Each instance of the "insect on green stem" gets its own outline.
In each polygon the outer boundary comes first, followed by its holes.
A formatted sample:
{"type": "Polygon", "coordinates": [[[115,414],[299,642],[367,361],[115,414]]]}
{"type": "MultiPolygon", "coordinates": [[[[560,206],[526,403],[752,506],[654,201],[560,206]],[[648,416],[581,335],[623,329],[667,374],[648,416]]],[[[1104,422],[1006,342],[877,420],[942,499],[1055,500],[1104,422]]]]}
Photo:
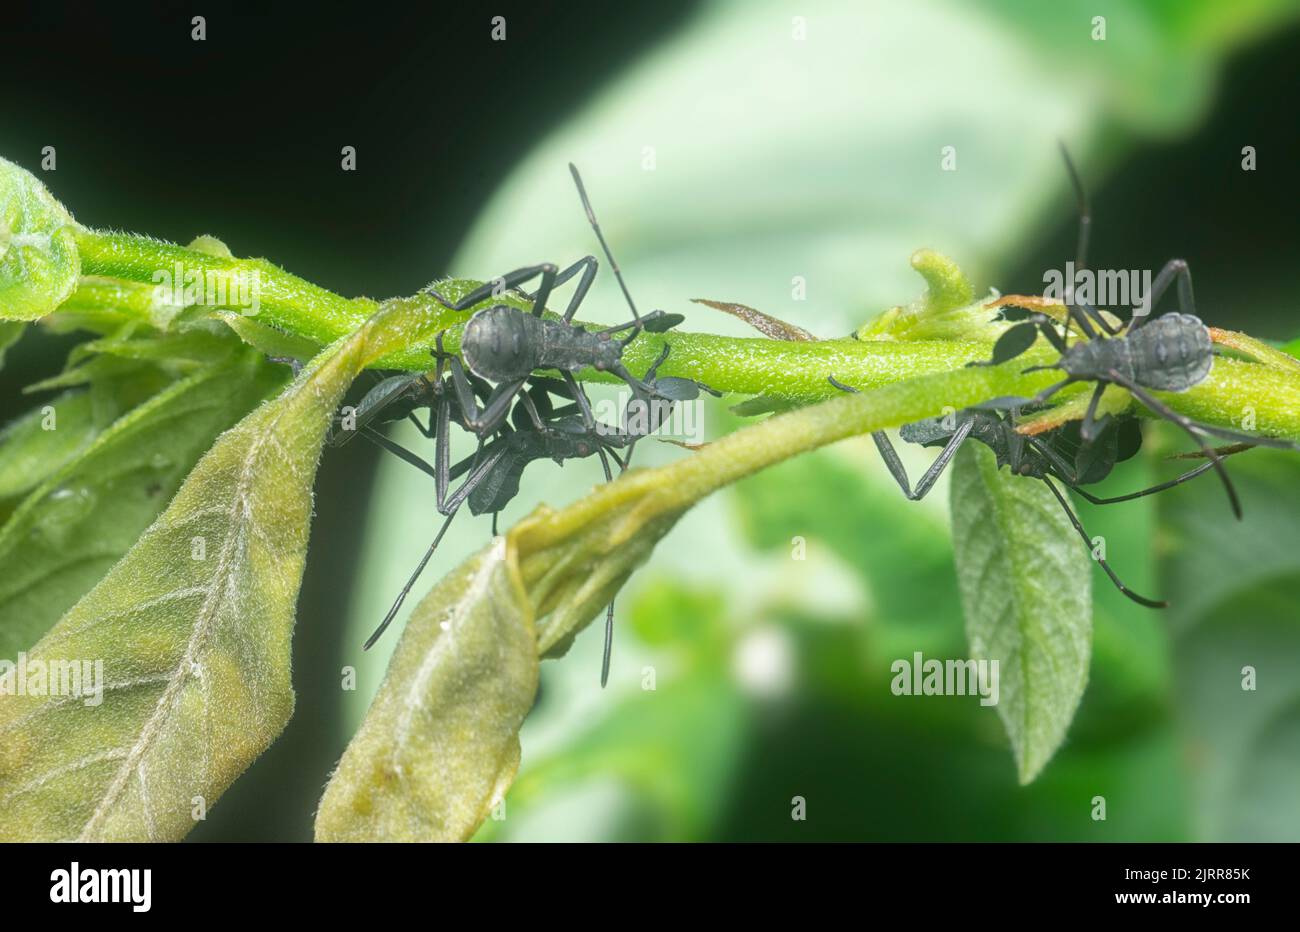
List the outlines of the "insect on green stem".
{"type": "MultiPolygon", "coordinates": [[[[908,381],[920,401],[919,418],[980,401],[957,386],[976,383],[972,376],[957,374],[970,362],[987,356],[991,339],[839,339],[799,342],[676,331],[644,334],[627,348],[624,358],[632,372],[645,371],[667,343],[672,351],[660,374],[690,378],[728,394],[763,395],[803,404],[831,397],[836,391],[825,379],[831,375],[864,390],[908,381]],[[944,373],[954,375],[952,384],[941,380],[923,383],[915,380],[944,373]]],[[[78,229],[75,236],[84,275],[147,284],[154,283],[160,270],[181,269],[199,276],[254,276],[260,291],[258,321],[291,335],[323,346],[354,330],[380,306],[369,298],[346,298],[297,277],[264,260],[234,258],[127,234],[78,229]]],[[[1239,423],[1246,406],[1260,431],[1300,440],[1300,369],[1220,358],[1209,378],[1189,391],[1156,395],[1173,409],[1206,422],[1228,426],[1239,423]]],[[[426,294],[391,300],[422,307],[431,322],[426,334],[445,328],[447,350],[458,351],[461,329],[474,312],[495,302],[528,309],[528,300],[510,292],[460,312],[451,311],[426,294]]],[[[1020,370],[1051,359],[1051,351],[1040,342],[999,375],[999,394],[1030,394],[1043,387],[1043,379],[1020,370]]],[[[946,279],[960,273],[924,250],[913,258],[913,265],[926,277],[931,293],[947,298],[959,292],[946,279]]],[[[427,340],[386,355],[374,367],[421,372],[431,368],[427,340]]],[[[438,284],[444,296],[455,298],[479,286],[479,281],[455,279],[438,284]]],[[[576,376],[587,381],[615,381],[611,375],[584,370],[576,376]]],[[[142,314],[140,307],[127,306],[126,313],[142,314]]]]}

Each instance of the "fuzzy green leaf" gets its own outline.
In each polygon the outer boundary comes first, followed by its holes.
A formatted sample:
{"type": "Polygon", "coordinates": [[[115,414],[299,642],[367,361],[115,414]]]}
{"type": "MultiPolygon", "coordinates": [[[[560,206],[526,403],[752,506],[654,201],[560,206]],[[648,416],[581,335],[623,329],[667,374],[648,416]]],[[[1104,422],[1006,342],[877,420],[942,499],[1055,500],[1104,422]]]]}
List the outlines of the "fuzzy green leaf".
{"type": "Polygon", "coordinates": [[[952,466],[951,505],[956,568],[972,658],[996,660],[999,666],[999,713],[1012,745],[1021,784],[1032,782],[1063,741],[1087,683],[1092,633],[1091,568],[1088,555],[1055,498],[1042,483],[999,470],[991,450],[968,443],[959,452],[952,466]]]}
{"type": "Polygon", "coordinates": [[[11,499],[28,492],[88,446],[100,432],[93,417],[91,392],[78,390],[67,392],[27,412],[0,430],[0,500],[11,499]]]}
{"type": "Polygon", "coordinates": [[[163,840],[181,838],[191,829],[197,807],[208,807],[280,732],[294,707],[289,675],[291,629],[305,555],[315,469],[330,416],[349,383],[368,363],[397,345],[423,322],[399,303],[380,312],[356,334],[329,347],[277,400],[264,404],[222,436],[200,461],[166,510],[124,557],[31,651],[25,662],[102,660],[101,704],[89,707],[81,696],[18,694],[16,670],[0,681],[0,715],[0,839],[163,840]]]}
{"type": "Polygon", "coordinates": [[[38,179],[16,164],[0,158],[0,318],[13,321],[35,320],[53,311],[75,289],[80,267],[73,234],[74,223],[70,215],[38,179]]]}
{"type": "Polygon", "coordinates": [[[380,691],[324,793],[315,825],[319,841],[447,841],[468,839],[509,785],[519,764],[518,731],[533,702],[538,682],[538,662],[531,608],[508,557],[504,538],[500,538],[447,577],[415,608],[390,664],[380,691]]]}
{"type": "Polygon", "coordinates": [[[67,438],[67,443],[86,441],[86,445],[64,464],[48,457],[39,481],[0,530],[0,657],[11,657],[29,648],[130,549],[170,500],[183,480],[217,435],[231,426],[284,381],[280,370],[248,351],[173,384],[118,419],[99,434],[89,411],[91,392],[81,392],[54,404],[53,430],[40,429],[44,415],[17,423],[23,434],[0,448],[0,461],[10,458],[39,469],[41,454],[52,454],[53,438],[67,438]]]}

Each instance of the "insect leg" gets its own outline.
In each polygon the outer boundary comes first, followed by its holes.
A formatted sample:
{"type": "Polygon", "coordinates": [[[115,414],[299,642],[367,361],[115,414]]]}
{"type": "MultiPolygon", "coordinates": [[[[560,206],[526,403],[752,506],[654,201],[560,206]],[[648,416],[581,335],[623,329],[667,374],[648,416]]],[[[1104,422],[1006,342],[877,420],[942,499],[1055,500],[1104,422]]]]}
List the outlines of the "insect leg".
{"type": "Polygon", "coordinates": [[[620,362],[608,367],[607,371],[622,379],[635,393],[639,393],[648,398],[663,397],[656,389],[637,378],[620,362]]]}
{"type": "Polygon", "coordinates": [[[367,440],[415,467],[430,476],[436,479],[437,475],[435,468],[422,458],[374,429],[365,426],[359,433],[367,440]]]}
{"type": "MultiPolygon", "coordinates": [[[[439,512],[443,509],[450,478],[450,439],[449,428],[451,399],[445,396],[440,396],[435,406],[436,410],[435,463],[436,499],[439,512]]],[[[479,448],[475,454],[476,458],[481,448],[481,440],[479,448]]]]}
{"type": "Polygon", "coordinates": [[[1196,429],[1204,433],[1242,445],[1253,446],[1260,446],[1275,449],[1294,450],[1300,450],[1300,444],[1280,438],[1247,434],[1229,429],[1197,422],[1196,429]]]}
{"type": "Polygon", "coordinates": [[[551,409],[545,390],[538,390],[535,397],[532,390],[519,393],[519,402],[515,407],[516,416],[521,407],[525,411],[536,431],[542,431],[546,428],[543,421],[543,409],[550,417],[551,409]]]}
{"type": "MultiPolygon", "coordinates": [[[[607,608],[602,657],[602,664],[600,682],[602,689],[606,687],[611,665],[615,602],[612,598],[607,608]]],[[[606,453],[603,448],[597,448],[607,482],[612,481],[612,475],[606,453]]],[[[621,470],[625,467],[620,462],[621,470]]]]}
{"type": "Polygon", "coordinates": [[[520,268],[496,279],[483,283],[459,300],[452,302],[442,296],[436,289],[429,287],[425,291],[450,310],[461,311],[466,309],[506,290],[510,290],[527,281],[540,275],[543,279],[534,297],[542,296],[538,304],[543,306],[552,288],[558,267],[551,263],[544,263],[539,265],[520,268]]]}
{"type": "Polygon", "coordinates": [[[382,635],[395,618],[411,589],[427,565],[456,514],[453,510],[446,518],[430,546],[385,617],[364,643],[363,650],[369,650],[382,635]]]}
{"type": "Polygon", "coordinates": [[[909,481],[904,467],[887,435],[884,431],[876,431],[871,434],[872,439],[875,443],[879,453],[887,468],[908,500],[914,500],[909,481]]]}
{"type": "Polygon", "coordinates": [[[588,255],[560,273],[555,282],[556,287],[566,282],[581,268],[582,276],[575,290],[563,317],[564,323],[570,323],[586,296],[594,280],[598,267],[595,257],[588,255]]]}
{"type": "MultiPolygon", "coordinates": [[[[887,468],[906,497],[910,500],[914,500],[907,474],[905,469],[886,433],[882,431],[876,431],[871,434],[872,439],[875,443],[879,453],[887,468]]],[[[830,384],[842,391],[857,394],[859,390],[840,382],[833,375],[827,377],[830,384]]]]}
{"type": "Polygon", "coordinates": [[[919,480],[914,491],[910,490],[905,470],[893,447],[884,431],[873,432],[871,436],[882,458],[893,477],[909,500],[919,501],[931,490],[973,428],[975,420],[969,419],[961,423],[942,449],[939,455],[919,480]]]}
{"type": "Polygon", "coordinates": [[[1100,420],[1095,419],[1099,404],[1106,387],[1105,383],[1098,383],[1091,397],[1080,428],[1080,436],[1085,442],[1090,443],[1094,441],[1100,433],[1110,416],[1105,414],[1100,420]]]}
{"type": "MultiPolygon", "coordinates": [[[[440,436],[438,446],[438,510],[447,516],[430,546],[380,624],[363,645],[363,649],[369,650],[395,618],[411,589],[429,562],[450,525],[463,501],[501,457],[503,451],[498,451],[476,467],[462,485],[450,498],[444,501],[447,479],[447,452],[445,440],[447,423],[445,403],[439,417],[440,436]]],[[[479,451],[474,455],[477,460],[482,450],[481,441],[479,451]]]]}
{"type": "Polygon", "coordinates": [[[465,425],[468,429],[482,438],[493,432],[507,415],[514,400],[525,384],[526,378],[501,383],[494,388],[481,409],[472,385],[459,359],[454,357],[450,362],[450,374],[465,425]]]}
{"type": "MultiPolygon", "coordinates": [[[[1120,592],[1133,601],[1144,606],[1154,608],[1167,608],[1168,602],[1149,599],[1135,592],[1125,585],[1103,557],[1098,556],[1095,558],[1120,592]]],[[[1090,551],[1092,547],[1092,541],[1071,507],[1066,498],[1047,477],[1043,477],[1043,481],[1050,489],[1061,505],[1071,523],[1090,551]]]]}
{"type": "Polygon", "coordinates": [[[968,419],[958,427],[937,458],[918,482],[916,488],[909,497],[915,501],[922,499],[930,490],[972,430],[974,425],[974,419],[968,419]]]}
{"type": "Polygon", "coordinates": [[[1086,338],[1090,340],[1097,338],[1097,331],[1093,324],[1094,319],[1110,334],[1118,333],[1117,329],[1111,327],[1097,311],[1089,305],[1082,305],[1075,303],[1072,292],[1065,299],[1068,317],[1076,323],[1086,338]],[[1086,312],[1083,308],[1087,308],[1091,313],[1086,312]]]}
{"type": "Polygon", "coordinates": [[[1175,424],[1185,431],[1199,446],[1218,474],[1229,498],[1234,515],[1239,521],[1242,516],[1241,506],[1234,487],[1220,457],[1206,442],[1199,426],[1189,418],[1177,413],[1123,376],[1117,370],[1110,370],[1108,378],[1125,388],[1142,404],[1158,415],[1175,424]]]}
{"type": "MultiPolygon", "coordinates": [[[[483,479],[505,452],[501,449],[477,465],[462,485],[445,503],[442,499],[445,488],[445,473],[442,468],[443,462],[440,455],[439,471],[440,475],[439,511],[445,514],[446,518],[430,546],[380,624],[363,645],[363,649],[369,650],[395,618],[411,589],[429,562],[464,500],[483,479]]],[[[480,454],[475,453],[476,460],[480,454]]]]}
{"type": "Polygon", "coordinates": [[[1048,461],[1053,473],[1071,488],[1077,489],[1077,468],[1068,462],[1048,445],[1037,441],[1033,436],[1025,437],[1025,442],[1048,461]]]}
{"type": "Polygon", "coordinates": [[[1041,404],[1067,386],[1075,381],[1074,377],[1070,377],[1052,385],[1035,395],[1031,400],[1031,404],[1041,404]]]}
{"type": "MultiPolygon", "coordinates": [[[[873,432],[871,436],[887,468],[908,499],[916,501],[924,497],[933,486],[974,426],[974,419],[966,419],[950,437],[940,454],[923,475],[914,491],[910,489],[906,471],[886,433],[882,431],[873,432]]],[[[830,375],[827,380],[837,388],[850,393],[859,393],[857,389],[841,383],[830,375]]]]}
{"type": "Polygon", "coordinates": [[[1169,480],[1140,491],[1114,497],[1097,497],[1076,486],[1070,486],[1092,504],[1103,505],[1128,501],[1163,491],[1195,478],[1213,467],[1213,462],[1206,462],[1174,479],[1169,480]]]}
{"type": "Polygon", "coordinates": [[[585,392],[577,382],[572,373],[566,370],[561,370],[561,376],[572,393],[581,413],[584,425],[589,430],[596,430],[596,424],[589,400],[585,392]]]}
{"type": "Polygon", "coordinates": [[[628,451],[626,457],[622,458],[611,448],[606,449],[606,454],[616,462],[619,467],[620,474],[626,470],[630,462],[631,454],[635,447],[636,439],[632,439],[628,444],[628,451]]]}
{"type": "Polygon", "coordinates": [[[1168,261],[1157,275],[1153,283],[1146,305],[1146,313],[1133,326],[1138,327],[1154,316],[1154,309],[1172,282],[1176,281],[1180,311],[1187,314],[1196,315],[1190,268],[1185,260],[1176,258],[1168,261]]]}
{"type": "Polygon", "coordinates": [[[659,366],[666,360],[670,353],[671,348],[669,344],[665,343],[659,355],[647,370],[643,378],[646,383],[651,384],[655,381],[659,366]]]}
{"type": "MultiPolygon", "coordinates": [[[[1072,302],[1067,304],[1067,310],[1074,311],[1070,315],[1070,320],[1081,320],[1080,314],[1084,316],[1102,330],[1112,337],[1123,330],[1123,325],[1118,326],[1112,325],[1100,311],[1090,304],[1083,302],[1072,302]]],[[[1084,331],[1089,338],[1095,338],[1095,332],[1084,331]]]]}

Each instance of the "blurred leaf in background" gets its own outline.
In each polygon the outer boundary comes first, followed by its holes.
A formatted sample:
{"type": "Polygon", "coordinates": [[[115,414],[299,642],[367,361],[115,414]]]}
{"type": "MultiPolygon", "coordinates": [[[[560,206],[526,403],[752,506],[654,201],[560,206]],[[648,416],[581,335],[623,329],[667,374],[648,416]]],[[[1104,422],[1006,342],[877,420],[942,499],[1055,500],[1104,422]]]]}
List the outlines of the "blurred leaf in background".
{"type": "MultiPolygon", "coordinates": [[[[745,334],[744,325],[688,303],[697,297],[744,302],[825,336],[850,332],[873,314],[914,297],[919,286],[906,258],[923,245],[955,257],[979,288],[1001,284],[1050,221],[1066,222],[1071,210],[1055,141],[1066,138],[1085,166],[1118,161],[1144,137],[1185,133],[1204,117],[1225,55],[1295,13],[1291,3],[1108,3],[1104,40],[1095,39],[1092,4],[921,2],[901,4],[824,3],[802,16],[777,3],[711,4],[538,145],[489,203],[448,272],[485,278],[537,261],[567,262],[598,250],[564,168],[571,160],[581,167],[598,216],[640,305],[686,313],[689,329],[745,334]]],[[[587,634],[561,662],[542,664],[542,699],[523,729],[523,763],[505,825],[488,825],[483,837],[1014,839],[1183,839],[1199,825],[1172,716],[1164,620],[1096,584],[1095,647],[1089,688],[1065,745],[1033,786],[1021,789],[996,716],[972,698],[902,699],[889,693],[889,662],[917,651],[954,658],[967,652],[940,490],[922,504],[905,503],[860,442],[760,474],[689,513],[620,602],[614,672],[608,692],[597,689],[599,635],[587,634]],[[782,673],[780,689],[755,687],[742,671],[754,651],[782,673]],[[790,559],[795,536],[807,540],[807,560],[790,559]],[[791,819],[793,798],[806,799],[808,820],[791,819]],[[654,690],[643,687],[646,666],[656,670],[654,690]],[[1094,818],[1098,797],[1106,801],[1106,821],[1094,818]]],[[[359,646],[429,541],[434,515],[428,480],[402,463],[382,464],[348,625],[359,646]]],[[[1138,586],[1150,581],[1154,502],[1082,514],[1138,586]]],[[[503,527],[541,500],[559,505],[601,480],[595,468],[532,473],[503,527]]],[[[464,521],[446,540],[426,575],[433,580],[485,541],[487,523],[464,521]]],[[[356,661],[361,679],[341,735],[353,732],[382,673],[383,649],[356,661]]],[[[619,321],[627,314],[611,276],[602,275],[582,309],[585,319],[619,321]]],[[[641,466],[684,454],[662,445],[642,444],[641,466]]],[[[732,426],[719,405],[709,409],[711,435],[732,426]]],[[[1124,491],[1139,487],[1136,467],[1120,480],[1124,491]]],[[[1220,838],[1223,821],[1196,831],[1220,838]]]]}
{"type": "Polygon", "coordinates": [[[1300,463],[1294,455],[1258,449],[1233,458],[1232,475],[1242,498],[1248,532],[1239,533],[1214,483],[1191,484],[1160,500],[1161,529],[1158,538],[1165,588],[1181,596],[1170,612],[1175,690],[1172,701],[1185,742],[1184,750],[1195,793],[1194,835],[1199,839],[1293,841],[1300,837],[1300,618],[1295,597],[1300,588],[1300,553],[1296,546],[1300,517],[1300,463]]]}

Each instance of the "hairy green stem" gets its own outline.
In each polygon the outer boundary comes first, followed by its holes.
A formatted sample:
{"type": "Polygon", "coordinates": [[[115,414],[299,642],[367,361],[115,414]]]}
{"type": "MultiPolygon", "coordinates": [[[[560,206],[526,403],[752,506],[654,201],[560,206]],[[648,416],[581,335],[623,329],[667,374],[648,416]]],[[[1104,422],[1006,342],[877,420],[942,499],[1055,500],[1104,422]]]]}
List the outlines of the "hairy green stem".
{"type": "MultiPolygon", "coordinates": [[[[1025,366],[1052,361],[1053,352],[1041,342],[1013,363],[997,370],[998,391],[979,393],[989,370],[966,370],[966,363],[988,357],[990,343],[963,339],[898,340],[845,338],[812,342],[796,342],[674,331],[664,334],[645,334],[625,350],[624,361],[633,372],[644,372],[667,343],[672,351],[659,373],[693,378],[720,392],[771,397],[804,404],[839,394],[826,380],[830,375],[863,391],[906,381],[921,417],[973,403],[994,394],[1028,395],[1054,380],[1055,373],[1021,374],[1025,366]]],[[[89,276],[67,304],[73,308],[112,299],[114,286],[105,278],[153,285],[161,272],[174,276],[178,265],[184,274],[230,283],[242,276],[255,276],[259,301],[257,322],[323,346],[359,328],[380,305],[369,298],[345,298],[288,273],[263,259],[238,259],[212,251],[177,246],[138,236],[79,229],[75,237],[84,275],[89,276]]],[[[1258,430],[1300,440],[1300,368],[1221,359],[1208,379],[1190,391],[1159,396],[1174,409],[1207,422],[1227,426],[1251,425],[1258,430]]],[[[429,322],[423,333],[445,332],[446,349],[458,351],[462,326],[479,307],[502,302],[526,309],[530,302],[512,292],[457,313],[424,293],[392,300],[419,306],[429,322]]],[[[376,362],[376,368],[423,371],[430,367],[429,346],[422,343],[395,352],[376,362]]],[[[937,294],[943,279],[931,255],[918,253],[913,262],[937,294]]],[[[437,286],[449,300],[459,299],[480,283],[468,280],[448,280],[437,286]]],[[[122,294],[119,307],[124,313],[144,318],[146,311],[139,294],[122,294]]],[[[577,374],[585,380],[616,381],[610,375],[589,370],[577,374]]],[[[247,310],[226,304],[212,310],[247,310]]],[[[1072,387],[1061,398],[1079,391],[1072,387]]]]}

